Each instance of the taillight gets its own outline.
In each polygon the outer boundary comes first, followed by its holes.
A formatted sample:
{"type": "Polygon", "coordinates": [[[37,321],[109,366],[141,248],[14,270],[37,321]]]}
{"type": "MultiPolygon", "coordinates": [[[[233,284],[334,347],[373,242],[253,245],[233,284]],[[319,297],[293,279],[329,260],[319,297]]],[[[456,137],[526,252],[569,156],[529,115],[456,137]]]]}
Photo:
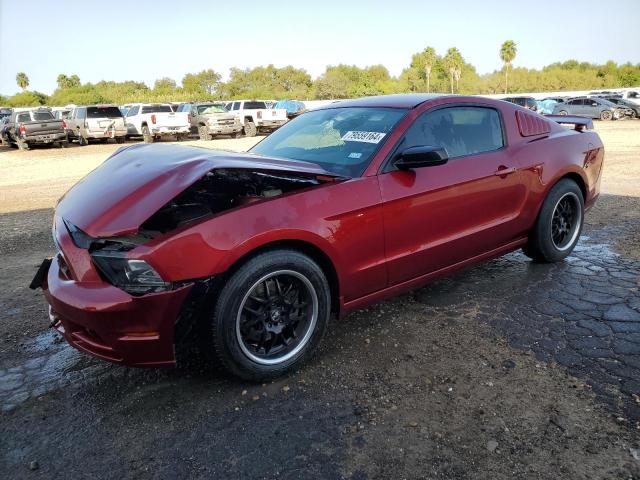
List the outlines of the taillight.
{"type": "Polygon", "coordinates": [[[260,119],[262,118],[262,111],[258,111],[257,114],[257,118],[260,119]]]}
{"type": "Polygon", "coordinates": [[[21,134],[25,134],[26,133],[26,129],[24,124],[20,123],[19,126],[19,131],[21,134]]]}
{"type": "Polygon", "coordinates": [[[156,124],[156,115],[154,114],[151,115],[151,120],[153,124],[156,124]]]}
{"type": "Polygon", "coordinates": [[[67,129],[67,125],[65,121],[66,120],[62,120],[62,127],[63,129],[67,129]]]}
{"type": "Polygon", "coordinates": [[[191,123],[192,119],[192,118],[191,114],[188,114],[188,123],[191,123]]]}

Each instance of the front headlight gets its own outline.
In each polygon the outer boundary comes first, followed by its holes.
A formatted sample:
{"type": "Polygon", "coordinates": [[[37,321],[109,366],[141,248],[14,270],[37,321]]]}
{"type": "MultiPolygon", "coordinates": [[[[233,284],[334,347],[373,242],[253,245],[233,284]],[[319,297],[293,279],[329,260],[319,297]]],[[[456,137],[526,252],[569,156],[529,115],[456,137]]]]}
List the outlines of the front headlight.
{"type": "Polygon", "coordinates": [[[96,251],[91,253],[91,257],[100,271],[111,284],[133,295],[140,295],[148,293],[170,290],[171,286],[171,282],[165,282],[155,270],[149,264],[142,260],[130,259],[126,257],[126,252],[116,251],[96,251]]]}

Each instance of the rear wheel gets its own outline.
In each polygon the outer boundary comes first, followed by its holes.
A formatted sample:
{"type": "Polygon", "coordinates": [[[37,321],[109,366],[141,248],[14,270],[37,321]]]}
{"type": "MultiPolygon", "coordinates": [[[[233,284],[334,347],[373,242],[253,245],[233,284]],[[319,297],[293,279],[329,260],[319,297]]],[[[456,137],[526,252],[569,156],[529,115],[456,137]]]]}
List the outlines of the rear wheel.
{"type": "Polygon", "coordinates": [[[244,126],[244,134],[248,137],[252,137],[256,136],[257,132],[257,128],[254,122],[252,121],[246,120],[244,126]]]}
{"type": "Polygon", "coordinates": [[[601,120],[611,120],[613,117],[612,112],[607,110],[605,110],[601,112],[600,117],[601,120]]]}
{"type": "Polygon", "coordinates": [[[551,189],[544,202],[535,225],[529,236],[529,241],[523,248],[523,252],[535,261],[546,262],[557,262],[567,257],[573,250],[578,241],[583,226],[584,212],[584,201],[581,190],[573,180],[567,179],[562,179],[551,189]]]}
{"type": "Polygon", "coordinates": [[[16,142],[17,146],[19,150],[29,150],[30,147],[29,146],[28,142],[25,141],[19,137],[17,137],[16,142]]]}
{"type": "Polygon", "coordinates": [[[78,129],[77,135],[78,141],[78,145],[81,146],[85,146],[89,144],[88,138],[82,135],[82,134],[78,129]]]}
{"type": "Polygon", "coordinates": [[[300,252],[289,250],[277,250],[258,255],[239,268],[227,282],[219,293],[212,316],[203,320],[201,336],[205,354],[213,354],[232,373],[246,380],[263,381],[277,377],[298,366],[312,355],[323,336],[329,320],[331,303],[329,286],[322,270],[314,261],[300,252]]]}
{"type": "Polygon", "coordinates": [[[239,131],[235,133],[232,136],[233,138],[238,139],[242,137],[243,136],[242,131],[239,131]]]}
{"type": "Polygon", "coordinates": [[[125,136],[117,136],[119,137],[115,137],[115,139],[116,143],[121,144],[125,143],[125,136]]]}
{"type": "Polygon", "coordinates": [[[213,139],[213,135],[209,134],[208,127],[203,125],[198,127],[198,131],[200,140],[207,141],[209,141],[213,139]]]}
{"type": "Polygon", "coordinates": [[[564,110],[560,110],[562,111],[559,111],[559,115],[563,115],[564,116],[568,115],[568,112],[564,110]]]}
{"type": "Polygon", "coordinates": [[[148,125],[143,125],[142,128],[143,139],[144,143],[152,143],[154,142],[154,138],[150,131],[148,125]]]}

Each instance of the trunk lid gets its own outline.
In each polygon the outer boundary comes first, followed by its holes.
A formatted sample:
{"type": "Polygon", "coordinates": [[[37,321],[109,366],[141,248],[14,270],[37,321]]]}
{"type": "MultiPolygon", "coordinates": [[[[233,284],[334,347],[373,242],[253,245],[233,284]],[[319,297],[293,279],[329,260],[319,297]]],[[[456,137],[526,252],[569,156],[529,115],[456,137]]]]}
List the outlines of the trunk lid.
{"type": "Polygon", "coordinates": [[[216,151],[202,148],[173,145],[146,145],[140,144],[120,149],[70,189],[60,200],[55,213],[93,237],[106,237],[129,234],[137,231],[140,225],[173,198],[209,172],[218,169],[248,169],[256,171],[293,172],[314,176],[339,177],[312,163],[263,157],[251,154],[216,151]]]}

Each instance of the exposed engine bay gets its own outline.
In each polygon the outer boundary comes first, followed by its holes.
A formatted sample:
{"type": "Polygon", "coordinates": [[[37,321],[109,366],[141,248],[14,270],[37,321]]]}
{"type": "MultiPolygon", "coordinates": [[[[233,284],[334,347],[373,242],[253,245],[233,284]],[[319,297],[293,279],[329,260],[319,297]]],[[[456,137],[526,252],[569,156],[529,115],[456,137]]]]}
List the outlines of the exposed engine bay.
{"type": "Polygon", "coordinates": [[[141,225],[141,232],[147,231],[164,233],[172,230],[186,223],[234,208],[268,198],[273,198],[297,190],[322,184],[333,179],[324,177],[296,174],[285,172],[280,173],[244,170],[222,170],[211,171],[165,205],[141,225]]]}

